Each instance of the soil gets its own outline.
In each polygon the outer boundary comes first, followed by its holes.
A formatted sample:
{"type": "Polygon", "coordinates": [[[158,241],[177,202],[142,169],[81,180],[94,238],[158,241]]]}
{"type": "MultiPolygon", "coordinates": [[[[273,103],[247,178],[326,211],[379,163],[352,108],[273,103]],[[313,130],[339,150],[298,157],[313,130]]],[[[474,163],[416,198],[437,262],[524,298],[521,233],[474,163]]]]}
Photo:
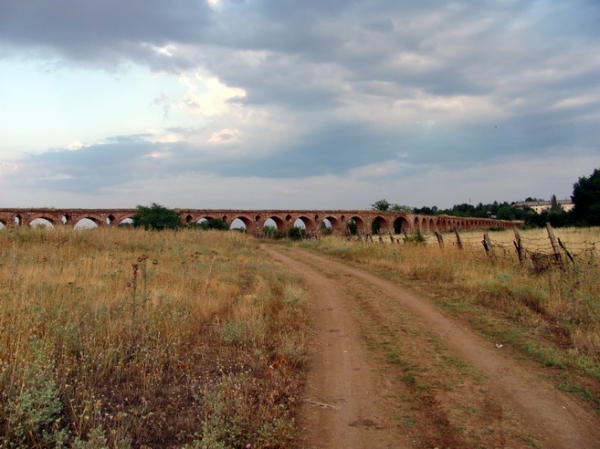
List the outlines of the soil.
{"type": "Polygon", "coordinates": [[[447,315],[429,301],[364,271],[299,249],[262,247],[277,261],[302,275],[306,279],[313,326],[310,349],[310,365],[304,399],[299,418],[301,448],[600,448],[600,419],[586,406],[547,382],[544,369],[526,360],[520,360],[478,336],[470,329],[447,315]]]}

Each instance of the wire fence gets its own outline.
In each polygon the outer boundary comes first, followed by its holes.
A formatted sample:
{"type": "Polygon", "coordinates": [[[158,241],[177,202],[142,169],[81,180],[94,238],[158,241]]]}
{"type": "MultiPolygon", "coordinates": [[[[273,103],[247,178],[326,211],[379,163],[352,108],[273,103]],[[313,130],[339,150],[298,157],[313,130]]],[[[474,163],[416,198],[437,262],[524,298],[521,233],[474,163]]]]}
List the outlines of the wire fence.
{"type": "Polygon", "coordinates": [[[547,236],[533,237],[523,235],[515,228],[513,239],[507,238],[506,233],[502,233],[502,238],[495,238],[494,233],[486,232],[479,234],[472,232],[461,232],[456,230],[452,233],[441,234],[437,232],[429,233],[418,232],[412,235],[404,234],[399,236],[373,235],[369,234],[347,235],[345,239],[374,243],[411,244],[420,243],[428,245],[438,245],[442,248],[447,247],[454,247],[464,251],[480,254],[485,253],[492,261],[501,258],[517,258],[520,263],[530,262],[536,271],[542,271],[552,266],[557,266],[564,269],[569,265],[575,265],[582,264],[598,266],[600,241],[586,240],[562,240],[554,235],[554,229],[548,224],[546,230],[547,236]]]}

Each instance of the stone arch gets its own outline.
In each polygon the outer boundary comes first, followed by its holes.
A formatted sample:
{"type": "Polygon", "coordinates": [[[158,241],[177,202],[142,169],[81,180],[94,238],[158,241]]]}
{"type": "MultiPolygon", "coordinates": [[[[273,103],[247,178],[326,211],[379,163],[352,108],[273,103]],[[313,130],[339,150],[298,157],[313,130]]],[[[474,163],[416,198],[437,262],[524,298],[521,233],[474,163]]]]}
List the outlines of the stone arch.
{"type": "Polygon", "coordinates": [[[413,221],[413,228],[415,231],[421,229],[421,224],[419,218],[420,217],[415,217],[413,221]]]}
{"type": "MultiPolygon", "coordinates": [[[[28,217],[27,218],[24,224],[29,227],[33,221],[37,219],[42,219],[46,220],[52,224],[53,226],[57,226],[57,218],[53,216],[50,214],[41,213],[39,214],[35,214],[28,217]]],[[[62,225],[62,220],[61,223],[62,225]]]]}
{"type": "Polygon", "coordinates": [[[70,225],[74,228],[81,220],[88,219],[95,223],[98,227],[104,226],[106,223],[99,217],[94,215],[88,214],[87,215],[83,215],[79,216],[71,221],[69,221],[69,225],[70,225]]]}
{"type": "Polygon", "coordinates": [[[122,215],[115,220],[115,222],[117,225],[118,226],[125,223],[122,223],[126,220],[133,220],[133,218],[135,214],[125,214],[123,215],[122,215]]]}
{"type": "Polygon", "coordinates": [[[434,231],[436,230],[436,226],[435,221],[433,218],[429,218],[428,223],[428,227],[429,231],[434,231]]]}
{"type": "Polygon", "coordinates": [[[328,220],[331,225],[331,228],[332,232],[338,231],[340,227],[343,220],[344,216],[341,217],[341,219],[336,217],[332,215],[326,215],[328,216],[324,216],[322,221],[321,222],[322,224],[324,220],[328,220]]]}
{"type": "Polygon", "coordinates": [[[395,235],[396,234],[401,234],[402,230],[406,230],[410,228],[410,224],[407,218],[407,217],[402,215],[395,218],[393,222],[393,227],[395,235]]]}
{"type": "MultiPolygon", "coordinates": [[[[215,219],[215,216],[210,214],[206,215],[207,214],[201,214],[199,215],[193,216],[192,220],[190,224],[197,224],[201,222],[203,220],[211,220],[215,219]]],[[[227,223],[227,220],[225,220],[223,221],[227,223]]]]}
{"type": "MultiPolygon", "coordinates": [[[[293,217],[292,218],[292,225],[294,225],[295,224],[297,220],[301,220],[304,224],[306,231],[314,231],[316,228],[316,224],[315,220],[311,219],[308,215],[304,214],[300,214],[293,217]]],[[[316,216],[318,220],[318,215],[316,215],[316,216]]]]}
{"type": "Polygon", "coordinates": [[[373,217],[371,224],[371,230],[374,234],[377,233],[387,233],[389,230],[389,224],[387,220],[381,215],[377,215],[373,217]]]}
{"type": "Polygon", "coordinates": [[[286,229],[286,221],[281,217],[277,215],[268,215],[262,223],[262,228],[264,228],[266,222],[270,219],[276,224],[278,230],[281,231],[286,229]]]}
{"type": "Polygon", "coordinates": [[[351,219],[352,220],[356,223],[358,231],[362,231],[363,232],[367,230],[367,222],[364,218],[359,215],[353,215],[348,218],[348,223],[351,219]]]}
{"type": "Polygon", "coordinates": [[[256,222],[250,217],[246,215],[235,215],[229,224],[233,223],[233,221],[238,220],[240,220],[244,225],[246,229],[246,232],[249,233],[254,232],[256,228],[256,222]]]}

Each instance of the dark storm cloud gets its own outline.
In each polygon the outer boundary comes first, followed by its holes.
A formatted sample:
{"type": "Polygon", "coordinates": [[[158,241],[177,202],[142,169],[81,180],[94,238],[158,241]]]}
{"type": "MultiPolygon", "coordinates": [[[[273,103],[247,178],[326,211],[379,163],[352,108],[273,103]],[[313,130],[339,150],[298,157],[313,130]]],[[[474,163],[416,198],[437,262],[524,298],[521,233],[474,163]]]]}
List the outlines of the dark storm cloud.
{"type": "Polygon", "coordinates": [[[33,48],[50,48],[75,59],[91,60],[102,59],[108,56],[122,57],[139,56],[144,53],[144,44],[163,45],[169,42],[188,42],[197,41],[211,13],[210,8],[203,2],[189,0],[130,0],[126,1],[114,0],[95,1],[63,0],[48,1],[44,0],[3,0],[0,6],[0,42],[11,43],[33,48]]]}
{"type": "Polygon", "coordinates": [[[282,142],[267,156],[252,156],[252,148],[245,148],[244,157],[230,158],[207,151],[202,145],[149,143],[141,136],[122,137],[107,144],[84,147],[77,151],[52,151],[23,158],[22,165],[49,186],[65,189],[84,186],[91,191],[145,176],[174,176],[183,172],[201,172],[227,176],[296,177],[346,173],[355,168],[396,158],[398,153],[406,153],[405,163],[421,164],[433,161],[450,168],[492,160],[500,155],[539,154],[556,147],[587,151],[599,141],[593,124],[598,115],[600,91],[597,56],[600,40],[598,29],[600,5],[597,1],[504,1],[422,2],[389,0],[225,1],[215,9],[200,0],[109,0],[92,2],[68,0],[1,0],[0,5],[0,43],[7,48],[26,48],[31,52],[52,50],[65,58],[98,64],[130,61],[173,72],[194,67],[207,69],[228,85],[243,88],[247,95],[234,101],[240,104],[270,108],[311,124],[294,143],[282,142]],[[369,100],[387,106],[398,100],[426,101],[427,96],[468,96],[482,98],[497,109],[489,120],[477,110],[464,110],[465,119],[457,112],[430,112],[425,103],[396,127],[378,125],[377,120],[361,113],[369,100]],[[427,130],[407,125],[431,118],[436,124],[427,130]],[[172,56],[159,53],[154,48],[174,44],[172,56]],[[571,98],[581,98],[580,103],[559,104],[571,98]],[[169,156],[150,157],[155,151],[169,156]]]}
{"type": "Polygon", "coordinates": [[[340,174],[355,166],[357,157],[359,164],[368,163],[374,159],[385,160],[392,154],[389,143],[382,141],[373,141],[369,130],[354,126],[339,126],[335,128],[327,128],[306,137],[301,144],[285,148],[274,157],[257,157],[231,158],[225,154],[217,155],[205,146],[192,146],[186,143],[154,143],[143,140],[142,136],[119,136],[109,139],[110,143],[87,146],[77,150],[57,149],[38,154],[29,154],[16,161],[20,169],[10,176],[24,184],[37,185],[53,190],[98,193],[113,186],[151,178],[164,178],[190,173],[214,174],[225,177],[244,176],[259,176],[267,178],[301,177],[315,175],[340,174]],[[363,155],[347,158],[343,150],[351,147],[363,155]]]}

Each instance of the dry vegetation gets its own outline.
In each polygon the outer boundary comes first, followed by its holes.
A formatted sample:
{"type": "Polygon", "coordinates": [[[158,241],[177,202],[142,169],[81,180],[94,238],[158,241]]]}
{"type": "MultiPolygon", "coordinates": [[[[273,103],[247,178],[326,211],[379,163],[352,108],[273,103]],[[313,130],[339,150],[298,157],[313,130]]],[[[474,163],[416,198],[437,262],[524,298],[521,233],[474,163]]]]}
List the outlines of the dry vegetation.
{"type": "Polygon", "coordinates": [[[306,361],[306,315],[303,286],[300,280],[276,267],[258,251],[256,241],[238,233],[209,231],[149,232],[127,229],[98,229],[81,231],[32,229],[12,230],[0,230],[0,447],[27,448],[65,447],[84,448],[175,447],[186,448],[289,447],[295,436],[294,413],[306,361]]]}
{"type": "Polygon", "coordinates": [[[549,238],[545,230],[520,231],[528,258],[520,264],[512,242],[515,238],[512,231],[490,233],[495,251],[495,259],[488,257],[483,249],[481,233],[460,233],[464,249],[459,249],[453,233],[444,234],[444,247],[440,248],[435,237],[427,236],[426,243],[389,243],[349,241],[332,237],[300,243],[304,247],[342,259],[421,292],[494,342],[517,350],[519,354],[526,354],[545,366],[553,369],[559,387],[579,394],[592,403],[600,412],[600,281],[596,245],[600,240],[600,229],[555,230],[556,236],[570,249],[576,263],[569,262],[566,253],[562,255],[565,265],[564,270],[554,263],[541,268],[530,261],[533,254],[551,254],[549,238]]]}

